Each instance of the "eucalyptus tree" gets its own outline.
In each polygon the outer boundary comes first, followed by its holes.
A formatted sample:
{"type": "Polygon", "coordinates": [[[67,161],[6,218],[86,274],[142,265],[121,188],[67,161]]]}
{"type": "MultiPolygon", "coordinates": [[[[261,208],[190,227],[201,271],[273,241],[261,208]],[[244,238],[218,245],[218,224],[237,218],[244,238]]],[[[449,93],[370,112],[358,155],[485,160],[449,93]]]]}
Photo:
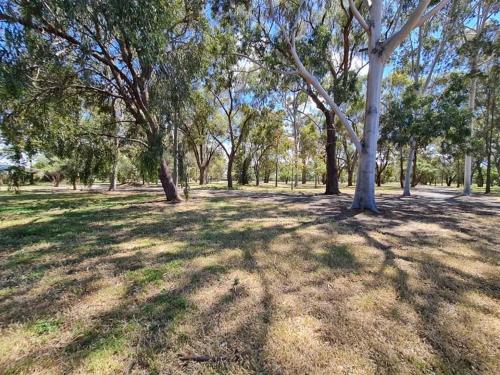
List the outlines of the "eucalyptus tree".
{"type": "Polygon", "coordinates": [[[255,124],[252,128],[249,135],[249,142],[250,154],[254,170],[256,187],[260,185],[261,168],[263,160],[269,156],[275,146],[276,140],[281,138],[284,131],[284,112],[276,112],[266,108],[264,108],[256,119],[255,124]]]}
{"type": "Polygon", "coordinates": [[[299,133],[300,143],[300,149],[299,153],[302,164],[301,169],[301,183],[304,184],[307,182],[307,172],[309,161],[312,161],[314,165],[314,171],[316,171],[316,162],[315,157],[318,152],[319,136],[316,125],[311,121],[307,121],[300,129],[299,133]]]}
{"type": "MultiPolygon", "coordinates": [[[[362,40],[362,30],[355,24],[353,12],[349,8],[349,4],[342,1],[327,1],[321,4],[306,4],[304,17],[310,25],[311,30],[297,43],[297,49],[302,52],[304,65],[314,72],[318,80],[338,105],[355,100],[359,93],[356,87],[357,78],[364,66],[363,61],[354,53],[361,48],[362,40]]],[[[326,138],[325,146],[326,156],[326,179],[325,194],[339,194],[339,174],[336,151],[337,141],[337,130],[335,126],[335,112],[321,101],[317,91],[308,85],[307,92],[319,110],[324,114],[326,138]]]]}
{"type": "Polygon", "coordinates": [[[185,135],[186,141],[195,158],[199,173],[198,181],[201,186],[206,182],[208,170],[213,157],[217,152],[219,145],[213,138],[210,133],[211,128],[214,124],[215,109],[205,93],[196,90],[191,96],[190,103],[185,109],[182,117],[179,122],[180,128],[185,135]]]}
{"type": "Polygon", "coordinates": [[[497,102],[500,96],[500,89],[498,88],[499,70],[497,65],[491,68],[485,82],[485,93],[484,136],[486,152],[486,180],[485,193],[490,193],[492,184],[493,184],[492,171],[494,152],[498,155],[500,154],[499,142],[500,138],[500,127],[496,117],[497,113],[497,102]]]}
{"type": "Polygon", "coordinates": [[[224,123],[219,123],[217,127],[211,130],[211,135],[227,156],[227,185],[228,189],[233,189],[233,167],[237,153],[249,134],[251,128],[258,114],[246,101],[247,94],[244,95],[245,82],[241,80],[242,76],[236,73],[231,69],[226,69],[218,78],[215,89],[211,90],[215,103],[218,104],[221,111],[220,117],[224,119],[224,123]]]}
{"type": "MultiPolygon", "coordinates": [[[[437,71],[447,65],[443,63],[451,54],[446,51],[452,51],[451,44],[456,38],[456,27],[461,15],[459,4],[456,0],[447,12],[442,12],[434,17],[426,23],[419,25],[415,33],[410,33],[409,37],[402,43],[402,48],[397,60],[401,60],[401,68],[408,73],[412,80],[412,82],[415,97],[425,96],[431,87],[437,71]]],[[[403,196],[410,196],[411,185],[415,185],[415,178],[414,173],[418,147],[416,136],[409,135],[408,143],[409,143],[407,162],[407,172],[405,176],[403,187],[403,196]]],[[[421,107],[415,107],[416,111],[421,107]]]]}
{"type": "MultiPolygon", "coordinates": [[[[499,10],[498,3],[490,0],[478,0],[468,2],[464,5],[468,7],[469,15],[465,20],[462,28],[464,43],[461,49],[463,54],[467,59],[468,67],[471,78],[469,92],[469,109],[473,114],[476,110],[476,98],[478,79],[484,60],[492,58],[491,49],[492,45],[491,41],[497,38],[498,26],[498,22],[494,16],[499,10]]],[[[471,148],[466,152],[464,164],[464,186],[463,195],[471,195],[472,167],[472,161],[471,148]]],[[[471,119],[471,131],[473,134],[474,126],[474,118],[471,119]]]]}
{"type": "Polygon", "coordinates": [[[59,81],[61,90],[70,89],[89,92],[102,97],[120,99],[134,119],[132,125],[137,127],[137,134],[143,138],[151,170],[159,167],[159,176],[168,201],[179,202],[179,196],[164,155],[162,142],[165,134],[165,126],[159,114],[159,100],[166,89],[181,94],[188,90],[191,83],[190,79],[197,71],[200,65],[203,30],[207,22],[203,16],[203,1],[166,1],[139,0],[131,3],[116,0],[102,1],[92,0],[77,2],[63,2],[55,0],[34,0],[29,2],[22,0],[2,0],[0,4],[0,20],[11,34],[20,30],[27,36],[36,33],[47,43],[49,51],[72,67],[78,81],[69,85],[59,81]]]}
{"type": "MultiPolygon", "coordinates": [[[[450,0],[442,0],[429,10],[430,0],[420,0],[404,20],[397,4],[380,0],[372,0],[367,11],[363,8],[358,9],[353,0],[349,0],[349,9],[367,36],[368,72],[366,95],[366,105],[363,135],[359,138],[341,106],[330,94],[321,83],[315,71],[305,65],[307,50],[301,50],[302,41],[314,32],[309,18],[310,10],[318,9],[318,2],[312,1],[287,2],[268,0],[257,0],[251,2],[255,23],[265,36],[258,39],[249,58],[256,63],[285,74],[298,76],[317,93],[319,97],[336,115],[345,128],[360,155],[356,190],[352,205],[353,209],[366,209],[378,212],[375,200],[375,161],[379,128],[381,85],[384,69],[394,51],[408,36],[416,28],[422,25],[447,5],[450,0]],[[362,14],[368,12],[368,22],[362,14]],[[275,55],[281,56],[278,60],[275,55]]],[[[404,2],[402,4],[411,8],[411,4],[404,2]]],[[[328,56],[332,51],[326,51],[328,56]]]]}

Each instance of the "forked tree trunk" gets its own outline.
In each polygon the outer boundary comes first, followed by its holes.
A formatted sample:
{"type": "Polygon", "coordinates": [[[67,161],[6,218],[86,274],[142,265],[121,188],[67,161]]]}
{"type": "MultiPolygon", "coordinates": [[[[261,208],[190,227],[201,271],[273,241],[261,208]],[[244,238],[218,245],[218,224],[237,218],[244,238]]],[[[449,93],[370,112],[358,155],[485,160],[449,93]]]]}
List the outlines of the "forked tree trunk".
{"type": "Polygon", "coordinates": [[[166,160],[162,157],[160,161],[160,171],[159,176],[166,198],[168,202],[177,203],[181,201],[180,197],[178,193],[176,185],[175,185],[171,174],[167,164],[166,160]]]}
{"type": "Polygon", "coordinates": [[[414,139],[411,139],[410,144],[410,149],[408,154],[407,163],[406,173],[404,181],[404,187],[403,196],[411,196],[411,185],[413,169],[413,164],[415,153],[416,147],[416,143],[414,139]]]}
{"type": "Polygon", "coordinates": [[[384,63],[382,59],[375,50],[370,51],[368,79],[367,84],[367,93],[364,130],[360,155],[358,173],[354,198],[352,206],[353,209],[366,209],[375,212],[379,212],[375,200],[375,171],[377,144],[379,129],[381,85],[384,68],[384,63]]]}

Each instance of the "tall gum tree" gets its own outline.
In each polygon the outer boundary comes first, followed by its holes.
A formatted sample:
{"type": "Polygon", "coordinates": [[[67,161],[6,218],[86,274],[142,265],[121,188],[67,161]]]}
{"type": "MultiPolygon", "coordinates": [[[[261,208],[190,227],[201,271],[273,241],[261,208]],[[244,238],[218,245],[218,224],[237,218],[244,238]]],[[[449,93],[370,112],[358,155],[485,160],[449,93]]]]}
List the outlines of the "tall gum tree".
{"type": "Polygon", "coordinates": [[[143,0],[128,2],[114,0],[107,2],[62,2],[54,0],[13,0],[0,2],[0,22],[8,25],[38,33],[50,41],[54,53],[67,61],[72,60],[75,70],[81,78],[78,88],[106,97],[120,99],[139,127],[155,166],[150,167],[159,168],[159,176],[167,201],[178,202],[180,197],[163,153],[164,125],[154,108],[155,85],[161,82],[164,89],[170,79],[170,90],[182,92],[190,82],[176,80],[175,66],[182,66],[185,71],[191,71],[197,60],[197,49],[200,45],[200,30],[205,23],[202,2],[177,0],[168,2],[143,0]]]}
{"type": "Polygon", "coordinates": [[[282,75],[293,75],[301,77],[306,83],[312,87],[321,99],[337,117],[346,130],[359,155],[359,163],[356,190],[352,205],[352,209],[364,209],[379,212],[375,201],[375,167],[381,103],[381,86],[384,69],[394,51],[408,36],[416,28],[422,25],[445,7],[451,0],[442,0],[429,9],[431,0],[420,0],[413,10],[403,22],[400,11],[390,12],[389,2],[374,0],[369,3],[368,16],[367,21],[362,15],[353,0],[349,0],[349,8],[354,17],[367,35],[368,72],[365,105],[365,115],[363,132],[361,140],[357,135],[350,121],[338,102],[329,93],[321,83],[314,70],[309,70],[305,65],[305,52],[297,48],[302,37],[302,30],[311,22],[307,17],[309,9],[317,7],[316,2],[305,0],[298,2],[288,2],[268,0],[256,0],[252,5],[256,27],[266,31],[267,37],[260,39],[256,44],[252,55],[246,57],[255,64],[282,75]],[[287,61],[292,62],[293,68],[288,65],[284,61],[272,56],[272,48],[288,57],[287,61]],[[393,18],[386,26],[384,21],[393,18]]]}
{"type": "MultiPolygon", "coordinates": [[[[476,49],[472,45],[471,52],[468,57],[469,70],[472,77],[469,90],[469,109],[473,114],[476,108],[476,99],[478,79],[477,74],[479,72],[480,56],[480,45],[479,41],[483,32],[487,26],[487,22],[499,8],[494,6],[494,2],[487,0],[480,0],[470,4],[473,12],[472,20],[466,20],[473,25],[464,25],[465,29],[464,34],[465,39],[470,39],[471,44],[477,43],[476,49]]],[[[463,194],[467,196],[471,194],[472,172],[472,156],[470,150],[465,154],[464,167],[464,185],[463,194]]],[[[470,127],[472,134],[474,129],[474,118],[472,118],[470,127]]]]}
{"type": "MultiPolygon", "coordinates": [[[[443,17],[436,17],[431,21],[418,27],[418,32],[416,33],[416,43],[410,35],[406,42],[406,47],[409,52],[410,74],[413,80],[414,92],[417,98],[426,94],[431,86],[438,62],[442,63],[446,55],[446,47],[456,33],[455,26],[457,19],[457,14],[458,2],[455,1],[450,8],[448,13],[443,15],[443,17]]],[[[418,142],[415,136],[411,136],[409,142],[410,146],[408,150],[407,161],[407,167],[403,187],[403,196],[411,196],[411,190],[415,177],[413,172],[416,168],[415,161],[418,150],[418,142]]],[[[405,53],[402,57],[408,57],[405,53]]]]}

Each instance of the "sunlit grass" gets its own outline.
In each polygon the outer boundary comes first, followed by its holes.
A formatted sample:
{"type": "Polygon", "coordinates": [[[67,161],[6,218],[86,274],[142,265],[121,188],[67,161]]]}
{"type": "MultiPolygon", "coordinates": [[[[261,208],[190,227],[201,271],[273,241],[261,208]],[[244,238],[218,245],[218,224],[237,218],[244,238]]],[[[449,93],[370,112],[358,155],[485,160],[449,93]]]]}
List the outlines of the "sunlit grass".
{"type": "Polygon", "coordinates": [[[498,228],[500,202],[496,196],[457,197],[454,189],[422,187],[414,199],[400,199],[399,185],[378,188],[381,215],[348,211],[353,188],[342,187],[341,197],[326,197],[310,183],[292,192],[289,186],[242,187],[227,193],[222,183],[200,187],[194,186],[190,199],[179,205],[165,204],[161,192],[32,192],[0,193],[0,374],[40,373],[49,374],[76,373],[103,374],[130,373],[330,374],[343,373],[495,373],[499,371],[497,341],[500,331],[498,228]],[[208,362],[179,361],[179,355],[207,355],[208,362]]]}

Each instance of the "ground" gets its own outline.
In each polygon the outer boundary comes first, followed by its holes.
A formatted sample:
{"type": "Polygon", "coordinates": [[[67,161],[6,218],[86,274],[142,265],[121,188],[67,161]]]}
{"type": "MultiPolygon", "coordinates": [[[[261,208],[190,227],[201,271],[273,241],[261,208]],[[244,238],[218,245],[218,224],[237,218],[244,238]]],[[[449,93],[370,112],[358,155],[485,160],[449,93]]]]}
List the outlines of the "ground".
{"type": "Polygon", "coordinates": [[[0,192],[0,373],[5,374],[368,374],[500,374],[500,228],[500,198],[496,196],[457,197],[457,190],[439,187],[419,187],[412,198],[401,199],[399,188],[378,189],[379,215],[348,210],[353,190],[345,187],[341,196],[326,197],[311,187],[292,192],[267,186],[233,191],[193,189],[187,202],[177,205],[166,204],[158,187],[140,190],[123,188],[116,193],[37,189],[19,194],[0,192]]]}

